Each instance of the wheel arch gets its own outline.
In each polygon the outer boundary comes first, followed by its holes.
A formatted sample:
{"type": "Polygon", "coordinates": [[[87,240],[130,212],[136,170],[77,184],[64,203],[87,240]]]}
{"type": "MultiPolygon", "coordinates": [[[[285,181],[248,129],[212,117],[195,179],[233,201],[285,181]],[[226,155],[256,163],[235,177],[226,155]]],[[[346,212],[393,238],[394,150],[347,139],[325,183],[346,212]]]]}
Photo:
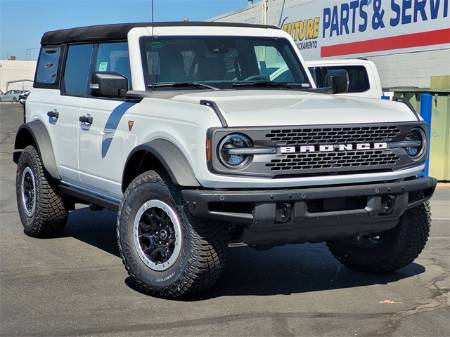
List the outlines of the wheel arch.
{"type": "Polygon", "coordinates": [[[47,173],[54,179],[61,179],[58,171],[50,136],[43,122],[39,120],[35,120],[30,122],[22,124],[17,131],[15,140],[13,156],[13,161],[17,163],[22,152],[26,146],[33,145],[39,153],[44,167],[47,173]]]}
{"type": "Polygon", "coordinates": [[[140,145],[133,149],[126,160],[122,177],[122,191],[124,191],[134,178],[145,171],[153,169],[165,171],[175,185],[184,186],[196,187],[200,186],[188,161],[180,149],[176,145],[169,141],[164,139],[156,139],[140,145]]]}

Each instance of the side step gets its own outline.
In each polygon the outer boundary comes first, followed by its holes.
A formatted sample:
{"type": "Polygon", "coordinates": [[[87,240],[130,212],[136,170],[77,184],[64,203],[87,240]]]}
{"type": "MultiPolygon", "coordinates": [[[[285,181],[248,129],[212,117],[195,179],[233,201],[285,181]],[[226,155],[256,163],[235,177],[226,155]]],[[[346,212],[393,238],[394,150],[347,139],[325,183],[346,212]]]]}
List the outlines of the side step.
{"type": "Polygon", "coordinates": [[[87,191],[71,186],[62,184],[58,186],[58,187],[63,194],[69,195],[85,202],[88,204],[92,204],[97,205],[101,207],[109,209],[113,211],[118,211],[120,203],[121,201],[110,198],[87,191]]]}

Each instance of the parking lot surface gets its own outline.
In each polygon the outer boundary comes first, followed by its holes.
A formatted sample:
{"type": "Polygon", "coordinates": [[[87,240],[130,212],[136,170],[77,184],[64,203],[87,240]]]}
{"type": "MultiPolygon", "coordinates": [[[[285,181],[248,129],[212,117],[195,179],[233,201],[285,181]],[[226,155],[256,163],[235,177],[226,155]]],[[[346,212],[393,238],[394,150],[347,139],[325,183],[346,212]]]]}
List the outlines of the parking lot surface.
{"type": "Polygon", "coordinates": [[[118,256],[115,233],[115,215],[107,211],[92,212],[87,208],[76,209],[71,215],[63,237],[43,240],[24,236],[17,212],[15,197],[15,166],[11,158],[16,129],[22,120],[22,106],[15,104],[0,104],[0,336],[199,336],[203,335],[230,336],[450,336],[450,314],[448,298],[450,287],[450,187],[440,185],[432,201],[433,220],[431,236],[425,250],[414,263],[391,275],[375,276],[352,272],[338,263],[327,250],[324,244],[289,245],[260,252],[245,247],[229,249],[227,268],[218,284],[208,293],[182,301],[173,301],[155,298],[139,293],[127,275],[118,256]]]}

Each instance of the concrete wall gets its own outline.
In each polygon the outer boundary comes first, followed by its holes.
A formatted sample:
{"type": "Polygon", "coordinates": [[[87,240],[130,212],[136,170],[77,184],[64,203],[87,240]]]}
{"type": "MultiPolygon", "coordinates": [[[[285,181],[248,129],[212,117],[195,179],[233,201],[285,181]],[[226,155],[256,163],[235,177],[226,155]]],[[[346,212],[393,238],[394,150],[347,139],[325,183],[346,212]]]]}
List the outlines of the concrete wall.
{"type": "Polygon", "coordinates": [[[435,76],[450,75],[450,50],[440,50],[417,52],[392,55],[368,57],[368,59],[372,61],[376,64],[379,71],[383,87],[408,86],[414,86],[427,88],[431,86],[431,77],[435,76]]]}
{"type": "Polygon", "coordinates": [[[9,90],[14,89],[25,90],[29,90],[32,86],[32,82],[27,81],[27,82],[12,83],[7,87],[7,83],[11,81],[22,80],[29,80],[33,82],[36,65],[36,61],[30,61],[8,60],[0,60],[0,89],[4,92],[8,89],[9,90]]]}
{"type": "MultiPolygon", "coordinates": [[[[425,88],[430,87],[431,77],[436,76],[450,75],[450,50],[447,46],[443,46],[440,50],[424,51],[419,48],[414,51],[404,52],[400,50],[397,54],[385,55],[373,53],[368,55],[360,54],[352,56],[338,57],[337,58],[365,57],[375,62],[379,70],[383,87],[408,86],[413,86],[425,88]]],[[[255,4],[236,12],[226,13],[222,15],[211,19],[213,21],[254,23],[263,23],[264,18],[262,1],[255,2],[255,4]]],[[[291,9],[313,2],[321,1],[319,0],[286,0],[284,9],[282,14],[281,12],[283,0],[269,0],[266,18],[266,23],[270,25],[279,25],[280,21],[289,15],[291,9]]],[[[303,54],[304,58],[308,59],[304,52],[303,54]]],[[[350,37],[348,42],[353,42],[350,37]]],[[[327,3],[327,1],[321,0],[322,2],[327,3]]]]}
{"type": "Polygon", "coordinates": [[[262,23],[262,3],[258,1],[255,5],[249,6],[240,10],[228,13],[212,18],[211,21],[231,22],[254,23],[262,23]]]}

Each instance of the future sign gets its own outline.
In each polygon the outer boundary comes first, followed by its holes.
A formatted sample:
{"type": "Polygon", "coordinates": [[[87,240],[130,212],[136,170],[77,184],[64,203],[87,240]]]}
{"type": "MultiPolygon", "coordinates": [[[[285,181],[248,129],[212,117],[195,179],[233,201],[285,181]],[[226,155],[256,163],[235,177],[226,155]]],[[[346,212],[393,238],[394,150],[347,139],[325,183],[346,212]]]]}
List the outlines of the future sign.
{"type": "Polygon", "coordinates": [[[442,45],[450,46],[449,0],[355,0],[349,1],[335,0],[331,1],[317,0],[285,8],[283,14],[285,21],[282,28],[293,36],[303,55],[307,59],[315,59],[321,57],[346,56],[362,54],[386,55],[395,53],[400,50],[405,51],[442,49],[442,45]]]}

